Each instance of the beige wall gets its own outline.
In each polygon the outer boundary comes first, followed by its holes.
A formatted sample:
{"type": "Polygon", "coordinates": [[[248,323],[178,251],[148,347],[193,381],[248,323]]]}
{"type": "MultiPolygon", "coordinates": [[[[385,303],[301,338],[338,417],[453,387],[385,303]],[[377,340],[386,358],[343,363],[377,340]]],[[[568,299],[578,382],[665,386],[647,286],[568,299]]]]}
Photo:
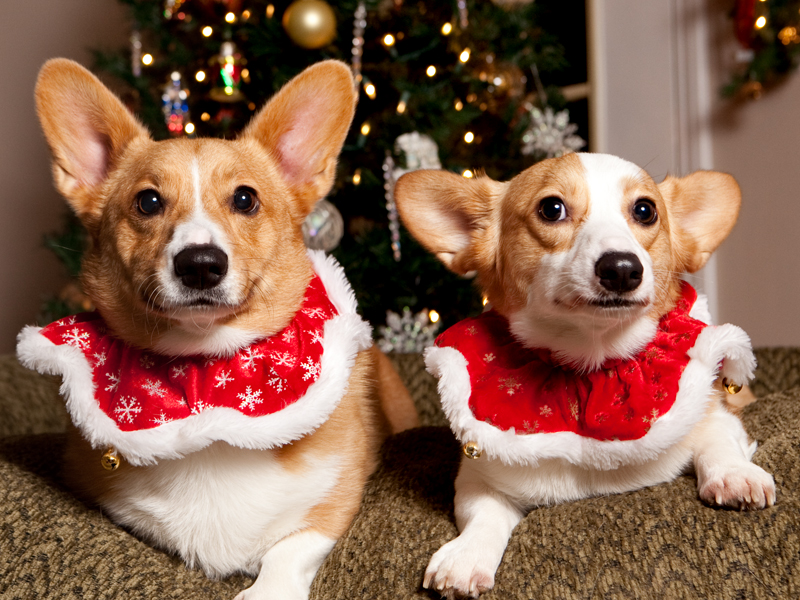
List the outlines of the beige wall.
{"type": "Polygon", "coordinates": [[[124,21],[122,8],[115,0],[37,0],[36,2],[4,1],[0,7],[0,74],[0,92],[0,188],[2,192],[2,217],[0,221],[0,321],[0,352],[13,352],[17,331],[35,318],[44,295],[58,290],[65,279],[62,268],[56,259],[41,246],[43,233],[59,229],[65,206],[53,190],[46,146],[37,124],[32,96],[38,68],[50,57],[64,56],[89,64],[89,48],[114,47],[126,41],[128,28],[124,21]]]}

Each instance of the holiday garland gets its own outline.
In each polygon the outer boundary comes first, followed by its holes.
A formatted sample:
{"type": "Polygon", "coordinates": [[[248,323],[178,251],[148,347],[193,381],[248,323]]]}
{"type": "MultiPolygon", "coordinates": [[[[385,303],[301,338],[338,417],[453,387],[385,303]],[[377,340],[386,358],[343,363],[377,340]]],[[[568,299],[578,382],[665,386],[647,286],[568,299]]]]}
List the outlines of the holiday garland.
{"type": "Polygon", "coordinates": [[[800,59],[800,0],[736,0],[736,5],[734,10],[735,32],[737,39],[743,48],[739,59],[746,64],[741,72],[734,74],[729,83],[722,89],[723,95],[730,97],[740,94],[754,99],[759,98],[764,89],[775,85],[798,66],[800,59]]]}

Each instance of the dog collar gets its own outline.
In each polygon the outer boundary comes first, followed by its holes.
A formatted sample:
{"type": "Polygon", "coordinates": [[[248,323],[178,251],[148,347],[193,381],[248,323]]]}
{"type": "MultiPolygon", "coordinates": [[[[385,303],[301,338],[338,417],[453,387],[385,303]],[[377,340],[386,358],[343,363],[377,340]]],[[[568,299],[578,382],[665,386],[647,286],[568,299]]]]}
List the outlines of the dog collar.
{"type": "Polygon", "coordinates": [[[240,350],[230,358],[198,356],[172,357],[137,349],[109,334],[106,324],[98,313],[85,313],[58,321],[42,329],[30,328],[21,334],[18,352],[23,363],[44,372],[64,374],[68,409],[74,422],[95,447],[113,445],[133,464],[182,455],[219,439],[241,447],[265,448],[282,445],[311,432],[328,417],[343,395],[356,352],[371,345],[369,326],[355,314],[355,300],[338,264],[332,259],[310,253],[317,274],[312,278],[300,309],[288,326],[279,333],[240,350]]]}
{"type": "MultiPolygon", "coordinates": [[[[737,328],[736,351],[722,347],[707,349],[709,341],[704,339],[698,368],[688,369],[700,337],[708,329],[707,338],[720,338],[719,330],[689,316],[698,298],[694,288],[684,283],[675,309],[661,319],[653,340],[633,358],[608,360],[599,369],[583,374],[556,361],[548,350],[526,348],[511,335],[507,320],[494,310],[461,322],[441,334],[427,356],[428,369],[440,378],[439,386],[444,408],[456,434],[463,443],[484,440],[477,446],[511,462],[533,462],[544,457],[572,456],[578,464],[598,462],[609,467],[628,455],[614,448],[639,448],[650,456],[655,448],[665,448],[664,440],[680,439],[704,413],[693,409],[690,418],[675,418],[674,409],[686,402],[680,392],[700,387],[701,391],[694,404],[704,407],[722,359],[740,353],[754,365],[747,336],[737,328]],[[591,449],[592,456],[580,449],[591,449]]],[[[627,456],[633,462],[638,456],[627,456]]]]}

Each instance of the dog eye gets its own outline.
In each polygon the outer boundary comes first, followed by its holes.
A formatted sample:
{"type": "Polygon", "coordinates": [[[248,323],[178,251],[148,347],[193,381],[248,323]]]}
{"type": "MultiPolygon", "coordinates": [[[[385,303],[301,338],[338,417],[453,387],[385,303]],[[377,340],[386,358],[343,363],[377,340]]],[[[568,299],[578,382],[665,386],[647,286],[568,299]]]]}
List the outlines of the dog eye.
{"type": "Polygon", "coordinates": [[[158,212],[162,207],[162,201],[160,195],[154,190],[147,189],[137,193],[137,207],[140,212],[145,215],[152,215],[158,212]]]}
{"type": "Polygon", "coordinates": [[[232,202],[233,206],[237,211],[245,213],[252,213],[256,211],[259,205],[255,191],[249,188],[242,187],[236,190],[233,196],[232,202]]]}
{"type": "Polygon", "coordinates": [[[554,197],[547,197],[542,200],[539,205],[538,212],[542,219],[549,222],[554,222],[564,220],[567,215],[565,204],[560,198],[554,197]]]}
{"type": "Polygon", "coordinates": [[[634,219],[644,225],[651,225],[656,222],[658,216],[655,205],[650,199],[642,198],[635,202],[632,211],[634,219]]]}

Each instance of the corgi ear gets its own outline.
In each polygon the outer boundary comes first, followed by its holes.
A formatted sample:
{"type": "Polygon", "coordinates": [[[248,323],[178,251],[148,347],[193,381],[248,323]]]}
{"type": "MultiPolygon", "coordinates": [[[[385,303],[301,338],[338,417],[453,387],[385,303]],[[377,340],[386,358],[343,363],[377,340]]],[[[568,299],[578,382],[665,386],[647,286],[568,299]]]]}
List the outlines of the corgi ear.
{"type": "Polygon", "coordinates": [[[486,268],[492,265],[483,264],[494,254],[494,248],[484,247],[492,244],[493,236],[487,234],[492,227],[493,219],[493,210],[506,185],[484,176],[471,179],[446,171],[428,170],[419,170],[403,175],[397,182],[394,193],[399,214],[405,226],[424,247],[435,255],[453,272],[464,275],[479,268],[486,268]]]}
{"type": "Polygon", "coordinates": [[[75,62],[65,59],[52,59],[43,66],[39,73],[35,94],[37,112],[53,157],[53,170],[56,187],[82,219],[99,216],[100,206],[99,188],[121,154],[133,139],[142,136],[149,139],[148,132],[113,94],[90,72],[75,62]]]}
{"type": "Polygon", "coordinates": [[[311,66],[287,83],[251,121],[243,132],[241,137],[254,139],[268,149],[277,161],[284,177],[309,212],[316,201],[329,193],[334,181],[337,159],[352,121],[358,96],[350,69],[343,62],[328,60],[311,66]]]}
{"type": "Polygon", "coordinates": [[[709,171],[699,171],[682,178],[668,177],[659,185],[659,189],[667,204],[676,254],[677,268],[691,273],[696,272],[705,265],[711,255],[730,233],[737,219],[741,203],[741,194],[739,186],[732,176],[724,173],[709,171]]]}

